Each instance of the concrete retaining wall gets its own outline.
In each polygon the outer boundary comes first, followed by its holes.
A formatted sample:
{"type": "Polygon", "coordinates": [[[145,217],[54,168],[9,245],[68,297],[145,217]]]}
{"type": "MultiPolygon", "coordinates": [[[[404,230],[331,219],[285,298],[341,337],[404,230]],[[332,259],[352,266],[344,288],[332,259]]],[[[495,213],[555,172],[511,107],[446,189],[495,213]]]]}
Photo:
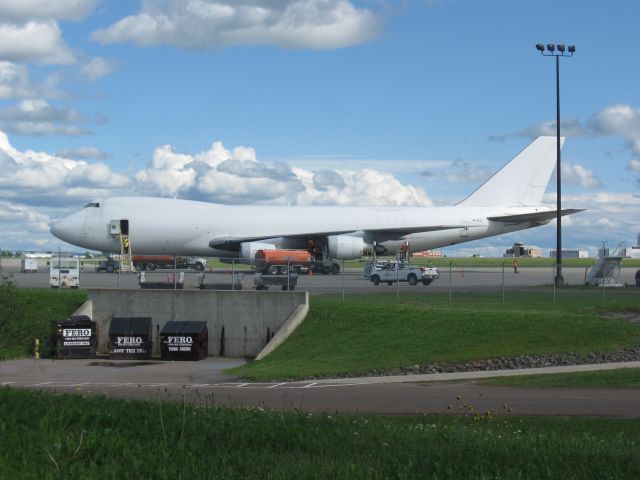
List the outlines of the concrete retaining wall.
{"type": "Polygon", "coordinates": [[[129,317],[146,316],[152,318],[153,330],[153,347],[154,355],[159,355],[159,333],[167,321],[206,321],[208,325],[209,339],[208,347],[210,356],[220,356],[235,357],[256,356],[296,309],[301,305],[308,305],[308,292],[215,291],[187,290],[136,290],[114,289],[89,289],[88,293],[92,306],[92,319],[98,323],[99,332],[98,345],[98,353],[108,353],[107,345],[110,322],[112,317],[129,317]]]}

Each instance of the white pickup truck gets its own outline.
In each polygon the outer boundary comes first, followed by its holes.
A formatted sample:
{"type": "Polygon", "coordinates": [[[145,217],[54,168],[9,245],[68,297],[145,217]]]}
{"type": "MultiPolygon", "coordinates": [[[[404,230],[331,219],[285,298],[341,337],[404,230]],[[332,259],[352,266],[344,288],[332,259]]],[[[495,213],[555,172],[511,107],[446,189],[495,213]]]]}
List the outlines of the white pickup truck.
{"type": "Polygon", "coordinates": [[[396,281],[407,282],[412,286],[416,286],[419,281],[424,285],[430,285],[434,279],[439,278],[439,273],[437,267],[424,267],[409,265],[405,263],[389,262],[376,263],[370,262],[365,265],[365,278],[368,278],[374,285],[378,285],[382,282],[391,285],[396,281]]]}

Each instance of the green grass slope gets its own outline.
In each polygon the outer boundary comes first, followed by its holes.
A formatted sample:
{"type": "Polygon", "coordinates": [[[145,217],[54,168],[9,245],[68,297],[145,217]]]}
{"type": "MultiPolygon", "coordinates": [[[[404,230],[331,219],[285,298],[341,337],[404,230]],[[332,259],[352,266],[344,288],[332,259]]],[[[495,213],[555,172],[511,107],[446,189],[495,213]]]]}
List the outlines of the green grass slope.
{"type": "Polygon", "coordinates": [[[12,283],[8,282],[0,285],[0,360],[32,355],[34,339],[38,338],[42,341],[51,333],[51,321],[64,320],[78,308],[87,298],[86,292],[77,290],[20,289],[15,288],[12,283]]]}
{"type": "MultiPolygon", "coordinates": [[[[611,351],[624,347],[640,344],[640,327],[621,321],[603,318],[599,315],[598,296],[565,296],[563,303],[556,305],[541,301],[530,295],[519,297],[512,295],[508,305],[489,301],[494,297],[480,295],[461,304],[449,305],[434,295],[403,296],[399,304],[393,295],[351,295],[343,302],[339,296],[314,296],[311,300],[309,315],[299,328],[279,347],[265,359],[229,371],[251,379],[282,379],[353,374],[374,370],[437,362],[463,362],[498,357],[569,352],[611,351]]],[[[610,308],[639,308],[640,300],[637,295],[621,294],[610,308]]]]}
{"type": "Polygon", "coordinates": [[[537,418],[461,416],[364,416],[290,412],[270,412],[245,408],[232,409],[208,406],[206,397],[201,406],[173,403],[109,400],[98,396],[60,395],[0,388],[0,478],[61,479],[65,478],[254,479],[274,478],[337,479],[434,478],[510,478],[531,479],[638,478],[640,474],[640,445],[637,434],[640,424],[638,419],[537,418]]]}

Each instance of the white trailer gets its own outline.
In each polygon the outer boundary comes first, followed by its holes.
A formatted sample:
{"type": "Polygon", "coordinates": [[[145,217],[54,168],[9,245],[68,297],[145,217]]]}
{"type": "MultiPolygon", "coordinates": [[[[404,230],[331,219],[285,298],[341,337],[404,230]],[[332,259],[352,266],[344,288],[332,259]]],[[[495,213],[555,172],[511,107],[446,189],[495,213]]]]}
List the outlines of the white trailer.
{"type": "Polygon", "coordinates": [[[50,262],[50,288],[79,288],[80,264],[79,260],[76,258],[64,257],[66,258],[53,257],[50,262]]]}
{"type": "Polygon", "coordinates": [[[22,258],[21,261],[21,272],[24,273],[37,273],[38,271],[38,259],[36,258],[22,258]]]}

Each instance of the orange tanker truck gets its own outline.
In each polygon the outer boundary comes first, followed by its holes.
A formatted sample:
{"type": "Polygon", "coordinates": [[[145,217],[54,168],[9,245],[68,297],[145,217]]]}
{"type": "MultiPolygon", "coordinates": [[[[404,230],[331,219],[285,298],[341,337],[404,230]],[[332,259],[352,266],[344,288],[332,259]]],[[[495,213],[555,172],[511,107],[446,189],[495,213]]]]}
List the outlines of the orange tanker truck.
{"type": "Polygon", "coordinates": [[[305,250],[258,250],[255,256],[256,272],[260,272],[266,274],[287,274],[287,266],[291,272],[304,273],[309,272],[312,259],[311,254],[305,250]]]}

